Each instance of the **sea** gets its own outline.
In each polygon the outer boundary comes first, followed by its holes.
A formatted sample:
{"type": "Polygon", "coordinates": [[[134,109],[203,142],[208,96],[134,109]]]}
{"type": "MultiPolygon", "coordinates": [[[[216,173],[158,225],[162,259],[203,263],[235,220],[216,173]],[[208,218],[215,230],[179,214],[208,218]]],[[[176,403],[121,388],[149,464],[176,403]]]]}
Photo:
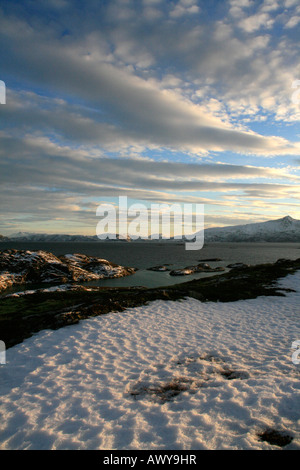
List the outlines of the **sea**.
{"type": "Polygon", "coordinates": [[[155,287],[167,286],[214,275],[218,273],[201,273],[185,276],[172,276],[167,272],[160,272],[148,270],[149,268],[160,265],[167,265],[171,270],[206,262],[212,267],[223,266],[226,273],[228,265],[234,263],[242,263],[250,265],[255,265],[265,263],[272,263],[282,258],[294,260],[300,258],[300,243],[213,243],[205,244],[201,250],[186,250],[184,243],[170,242],[115,242],[97,241],[94,242],[1,242],[0,250],[9,249],[28,250],[32,251],[41,250],[51,252],[56,255],[79,253],[99,257],[123,266],[134,267],[138,269],[135,274],[121,278],[100,280],[87,283],[85,285],[113,287],[130,287],[134,286],[155,287]],[[213,259],[218,259],[218,261],[209,261],[213,259]]]}

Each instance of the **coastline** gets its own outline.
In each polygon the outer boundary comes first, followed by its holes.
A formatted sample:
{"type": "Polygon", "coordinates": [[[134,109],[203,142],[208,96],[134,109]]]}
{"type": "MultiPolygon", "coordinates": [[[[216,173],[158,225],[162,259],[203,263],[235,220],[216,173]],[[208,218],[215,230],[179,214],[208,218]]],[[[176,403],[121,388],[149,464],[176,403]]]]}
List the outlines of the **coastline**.
{"type": "Polygon", "coordinates": [[[283,296],[289,291],[278,287],[277,281],[282,278],[300,269],[300,258],[296,260],[279,260],[275,263],[271,263],[233,269],[227,273],[164,287],[156,288],[133,287],[125,288],[113,288],[76,286],[71,289],[38,291],[29,295],[17,297],[1,297],[0,302],[0,320],[1,338],[9,348],[38,332],[45,329],[57,329],[77,323],[81,320],[113,312],[122,312],[129,308],[139,307],[157,300],[180,300],[186,298],[192,298],[205,302],[234,302],[239,300],[252,299],[261,296],[283,296]]]}

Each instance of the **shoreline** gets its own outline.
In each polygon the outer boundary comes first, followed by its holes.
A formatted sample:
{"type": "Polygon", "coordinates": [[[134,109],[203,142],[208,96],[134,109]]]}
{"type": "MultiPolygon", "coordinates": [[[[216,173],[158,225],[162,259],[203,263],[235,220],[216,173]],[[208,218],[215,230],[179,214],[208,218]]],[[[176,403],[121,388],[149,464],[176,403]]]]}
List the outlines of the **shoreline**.
{"type": "Polygon", "coordinates": [[[112,287],[86,287],[81,285],[68,290],[60,290],[44,292],[38,291],[29,295],[17,297],[1,297],[0,302],[0,320],[1,338],[8,348],[20,343],[25,339],[42,330],[49,329],[55,330],[70,325],[75,324],[84,319],[114,312],[121,312],[129,308],[139,307],[156,300],[167,300],[176,301],[189,297],[205,302],[232,302],[240,300],[251,299],[261,296],[283,296],[291,290],[281,288],[275,284],[279,279],[300,270],[300,258],[296,260],[277,260],[277,262],[233,269],[227,273],[164,287],[155,288],[133,287],[116,288],[112,287]]]}

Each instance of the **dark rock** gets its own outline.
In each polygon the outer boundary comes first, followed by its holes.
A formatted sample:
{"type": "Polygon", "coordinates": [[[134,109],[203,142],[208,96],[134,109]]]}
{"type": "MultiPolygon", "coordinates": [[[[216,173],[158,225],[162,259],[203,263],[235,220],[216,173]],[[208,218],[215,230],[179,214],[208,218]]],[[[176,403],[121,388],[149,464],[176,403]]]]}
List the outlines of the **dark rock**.
{"type": "Polygon", "coordinates": [[[147,269],[147,270],[154,271],[163,272],[171,270],[165,265],[161,265],[163,266],[156,266],[148,268],[147,269]]]}
{"type": "Polygon", "coordinates": [[[227,268],[234,269],[239,269],[247,267],[249,267],[249,265],[242,263],[235,263],[227,265],[227,268]]]}
{"type": "Polygon", "coordinates": [[[90,257],[82,254],[66,255],[58,257],[49,252],[42,251],[8,250],[0,251],[0,291],[16,284],[33,283],[52,283],[83,282],[105,278],[110,278],[126,276],[134,273],[135,269],[117,265],[101,258],[90,257]]]}
{"type": "Polygon", "coordinates": [[[201,262],[213,262],[222,261],[222,259],[218,258],[211,258],[207,259],[203,259],[199,260],[201,262]]]}
{"type": "Polygon", "coordinates": [[[187,268],[179,269],[178,269],[170,271],[170,275],[173,276],[181,276],[190,275],[194,273],[196,271],[191,267],[185,267],[187,268]]]}
{"type": "Polygon", "coordinates": [[[182,269],[171,270],[170,275],[173,276],[181,276],[204,272],[218,272],[226,270],[224,269],[226,268],[220,267],[212,268],[211,266],[206,263],[201,263],[195,266],[188,266],[182,269]]]}
{"type": "Polygon", "coordinates": [[[277,445],[275,446],[283,447],[291,443],[293,439],[293,437],[288,434],[287,433],[270,428],[269,428],[258,434],[257,435],[261,441],[266,442],[267,442],[272,445],[277,445]]]}

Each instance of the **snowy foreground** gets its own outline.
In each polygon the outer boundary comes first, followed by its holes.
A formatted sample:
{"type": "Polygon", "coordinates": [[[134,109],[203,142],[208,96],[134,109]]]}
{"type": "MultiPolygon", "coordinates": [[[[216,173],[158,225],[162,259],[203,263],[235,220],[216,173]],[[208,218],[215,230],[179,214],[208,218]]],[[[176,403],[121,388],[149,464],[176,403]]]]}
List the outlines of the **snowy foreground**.
{"type": "Polygon", "coordinates": [[[289,434],[294,440],[282,449],[300,449],[300,366],[292,362],[292,342],[300,339],[300,272],[281,280],[281,286],[299,290],[284,297],[261,297],[257,299],[228,303],[202,303],[193,299],[177,302],[156,301],[146,306],[85,320],[78,324],[55,331],[43,331],[7,351],[7,364],[0,366],[1,393],[0,410],[0,449],[171,449],[281,449],[258,439],[258,433],[270,428],[289,434]]]}

